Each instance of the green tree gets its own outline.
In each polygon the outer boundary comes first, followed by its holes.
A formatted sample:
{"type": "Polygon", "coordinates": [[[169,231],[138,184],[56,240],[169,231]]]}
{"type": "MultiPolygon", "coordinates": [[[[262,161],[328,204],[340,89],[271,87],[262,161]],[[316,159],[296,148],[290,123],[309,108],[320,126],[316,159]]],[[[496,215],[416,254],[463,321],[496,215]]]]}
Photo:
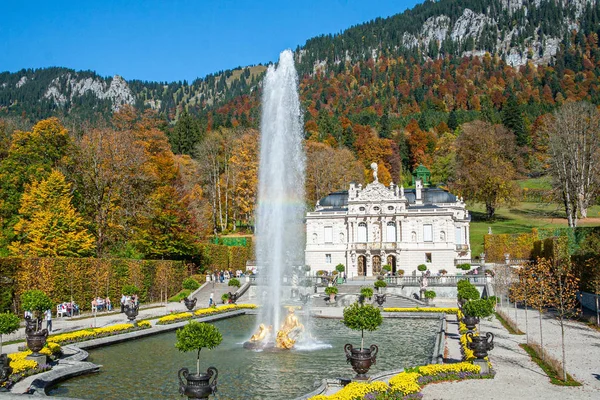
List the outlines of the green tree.
{"type": "Polygon", "coordinates": [[[202,323],[194,321],[191,321],[182,328],[177,330],[176,333],[177,340],[175,346],[179,351],[186,352],[197,350],[197,374],[200,374],[199,359],[202,348],[212,349],[219,345],[222,340],[222,336],[218,329],[213,325],[206,323],[202,323]]]}
{"type": "Polygon", "coordinates": [[[197,143],[199,143],[201,139],[201,133],[199,124],[185,109],[179,117],[169,136],[169,141],[172,151],[176,154],[186,154],[191,155],[197,143]]]}
{"type": "Polygon", "coordinates": [[[0,161],[0,222],[2,226],[2,233],[0,237],[0,249],[5,248],[14,238],[13,228],[18,218],[18,212],[25,186],[35,180],[43,179],[49,175],[53,168],[65,167],[73,164],[70,156],[74,151],[73,143],[67,131],[60,123],[57,118],[50,118],[37,123],[30,132],[17,131],[12,135],[10,148],[5,158],[0,161]]]}
{"type": "Polygon", "coordinates": [[[133,240],[137,248],[148,258],[168,258],[172,259],[191,258],[197,254],[197,238],[191,231],[192,220],[188,210],[183,201],[179,200],[175,189],[170,186],[161,186],[150,196],[148,210],[145,214],[141,216],[133,240]]]}
{"type": "Polygon", "coordinates": [[[530,142],[529,134],[526,128],[522,110],[515,96],[511,95],[505,104],[502,110],[502,122],[505,127],[513,132],[516,138],[517,145],[522,146],[528,145],[530,142]]]}
{"type": "Polygon", "coordinates": [[[9,248],[14,255],[46,257],[80,257],[87,256],[93,253],[95,240],[85,227],[84,221],[72,204],[71,185],[65,181],[65,175],[54,169],[47,179],[27,185],[25,192],[22,197],[19,221],[14,225],[14,230],[17,240],[12,242],[9,248]]]}
{"type": "Polygon", "coordinates": [[[499,204],[511,204],[515,202],[518,196],[518,188],[514,182],[516,171],[511,159],[516,153],[513,135],[504,128],[480,121],[475,121],[462,126],[463,131],[457,140],[456,146],[457,152],[456,181],[453,186],[468,200],[485,204],[488,219],[494,219],[496,209],[499,204]]]}
{"type": "Polygon", "coordinates": [[[342,323],[347,327],[353,330],[361,330],[361,351],[364,347],[364,330],[373,331],[377,330],[383,321],[380,310],[372,305],[368,304],[366,305],[356,302],[345,308],[343,312],[343,318],[342,323]]]}
{"type": "Polygon", "coordinates": [[[20,325],[20,321],[19,317],[14,314],[6,312],[7,313],[0,313],[0,354],[2,354],[2,335],[10,334],[18,330],[20,325]]]}

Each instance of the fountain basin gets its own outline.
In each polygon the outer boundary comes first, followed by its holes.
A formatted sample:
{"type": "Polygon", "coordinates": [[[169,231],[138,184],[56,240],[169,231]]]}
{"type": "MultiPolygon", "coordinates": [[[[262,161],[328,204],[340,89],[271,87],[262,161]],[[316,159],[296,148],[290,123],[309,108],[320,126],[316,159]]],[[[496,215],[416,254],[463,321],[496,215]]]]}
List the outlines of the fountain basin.
{"type": "MultiPolygon", "coordinates": [[[[308,348],[299,344],[293,350],[277,351],[259,351],[244,349],[243,344],[256,328],[258,320],[256,315],[246,315],[215,322],[223,335],[223,343],[213,350],[202,352],[200,360],[201,370],[214,365],[219,371],[219,399],[260,399],[289,400],[313,391],[315,382],[325,378],[351,378],[356,374],[345,360],[344,346],[347,342],[360,346],[360,335],[344,327],[338,319],[314,318],[310,320],[314,337],[324,339],[308,348]]],[[[126,342],[90,351],[89,361],[103,366],[98,374],[80,377],[65,381],[49,390],[49,395],[87,399],[181,399],[178,390],[177,371],[183,366],[195,371],[195,357],[177,351],[174,346],[176,333],[171,332],[126,342]],[[140,376],[144,376],[144,383],[140,384],[140,376]]],[[[439,319],[406,319],[386,318],[378,331],[365,333],[365,340],[380,347],[376,363],[368,373],[374,375],[383,371],[425,364],[430,360],[439,326],[439,319]]]]}

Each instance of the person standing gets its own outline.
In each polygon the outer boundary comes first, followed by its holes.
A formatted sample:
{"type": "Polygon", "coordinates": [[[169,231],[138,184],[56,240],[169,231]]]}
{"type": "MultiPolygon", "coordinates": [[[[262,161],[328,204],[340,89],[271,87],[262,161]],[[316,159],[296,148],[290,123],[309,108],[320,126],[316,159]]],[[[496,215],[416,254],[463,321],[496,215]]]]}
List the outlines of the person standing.
{"type": "Polygon", "coordinates": [[[123,293],[120,301],[121,305],[121,313],[125,312],[124,311],[125,304],[127,300],[127,298],[123,293]]]}
{"type": "Polygon", "coordinates": [[[47,328],[48,332],[52,332],[52,313],[51,309],[49,309],[45,311],[45,317],[47,325],[47,328]]]}
{"type": "Polygon", "coordinates": [[[209,303],[208,306],[211,307],[213,305],[214,301],[214,292],[211,292],[210,295],[209,299],[209,303]]]}

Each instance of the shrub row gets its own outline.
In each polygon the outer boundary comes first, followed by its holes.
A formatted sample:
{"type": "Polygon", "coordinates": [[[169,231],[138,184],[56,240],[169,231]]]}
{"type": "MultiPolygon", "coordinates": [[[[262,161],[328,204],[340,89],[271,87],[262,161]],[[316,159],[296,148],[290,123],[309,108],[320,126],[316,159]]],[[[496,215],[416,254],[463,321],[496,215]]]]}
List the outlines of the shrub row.
{"type": "Polygon", "coordinates": [[[84,310],[91,309],[91,300],[95,297],[109,297],[115,304],[121,296],[124,285],[132,284],[139,288],[140,301],[157,301],[165,291],[170,294],[177,293],[181,288],[181,283],[187,274],[186,266],[180,261],[82,258],[30,258],[8,257],[0,259],[0,275],[10,285],[0,285],[0,312],[11,308],[14,313],[20,313],[19,295],[26,290],[37,289],[44,291],[55,304],[73,300],[84,310]]]}

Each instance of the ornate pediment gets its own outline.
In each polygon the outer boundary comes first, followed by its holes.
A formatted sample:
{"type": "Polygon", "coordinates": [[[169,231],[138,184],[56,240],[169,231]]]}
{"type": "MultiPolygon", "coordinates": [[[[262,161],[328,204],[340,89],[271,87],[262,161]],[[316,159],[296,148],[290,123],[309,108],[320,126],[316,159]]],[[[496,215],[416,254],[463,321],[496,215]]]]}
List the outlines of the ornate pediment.
{"type": "Polygon", "coordinates": [[[393,191],[384,186],[382,183],[376,182],[372,182],[366,186],[363,190],[361,190],[356,199],[353,199],[353,201],[361,202],[375,202],[385,200],[398,200],[393,191]]]}

